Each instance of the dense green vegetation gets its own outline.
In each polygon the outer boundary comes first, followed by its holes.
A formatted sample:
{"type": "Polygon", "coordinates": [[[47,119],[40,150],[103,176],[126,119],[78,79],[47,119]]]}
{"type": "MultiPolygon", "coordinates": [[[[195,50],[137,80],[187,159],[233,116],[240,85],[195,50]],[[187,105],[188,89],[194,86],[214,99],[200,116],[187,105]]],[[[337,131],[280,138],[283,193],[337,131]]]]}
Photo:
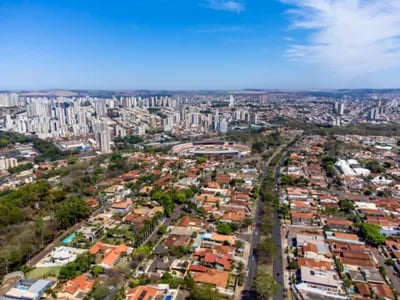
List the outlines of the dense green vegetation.
{"type": "Polygon", "coordinates": [[[56,205],[54,212],[54,217],[60,229],[67,229],[81,220],[88,217],[90,214],[90,210],[82,198],[76,197],[74,196],[56,205]]]}
{"type": "Polygon", "coordinates": [[[133,147],[138,144],[142,143],[144,141],[140,136],[134,135],[130,135],[128,136],[122,137],[118,137],[115,139],[115,143],[117,147],[118,150],[122,150],[129,149],[133,147]]]}
{"type": "Polygon", "coordinates": [[[158,202],[163,206],[166,216],[170,216],[176,204],[181,204],[186,203],[188,199],[192,198],[194,196],[194,192],[193,190],[188,188],[184,190],[180,190],[174,189],[168,192],[161,191],[161,189],[157,187],[152,190],[151,195],[150,195],[152,199],[158,202]]]}
{"type": "Polygon", "coordinates": [[[14,133],[8,132],[2,132],[4,131],[0,132],[0,148],[4,148],[16,143],[27,143],[32,142],[32,138],[21,134],[14,133]]]}
{"type": "Polygon", "coordinates": [[[230,225],[225,223],[221,223],[217,225],[216,229],[219,234],[230,235],[233,231],[231,227],[232,226],[228,226],[230,225]]]}
{"type": "Polygon", "coordinates": [[[91,264],[95,262],[95,257],[92,255],[88,253],[84,253],[80,255],[79,255],[74,262],[71,262],[65,265],[61,268],[59,273],[58,278],[63,281],[69,280],[76,277],[90,270],[91,264]]]}
{"type": "Polygon", "coordinates": [[[282,139],[278,131],[274,131],[273,133],[265,137],[261,140],[259,140],[253,143],[251,149],[252,149],[252,153],[262,153],[269,148],[274,146],[278,146],[282,143],[282,139]]]}
{"type": "Polygon", "coordinates": [[[221,296],[212,286],[208,285],[197,285],[191,290],[190,295],[190,299],[193,300],[219,300],[223,298],[221,296]]]}
{"type": "Polygon", "coordinates": [[[74,154],[78,153],[74,151],[63,151],[58,148],[54,143],[50,141],[44,140],[31,136],[26,136],[21,134],[9,132],[0,132],[0,148],[4,148],[16,143],[32,143],[35,149],[39,151],[40,155],[35,158],[35,163],[46,161],[52,161],[56,160],[63,159],[74,154]]]}
{"type": "Polygon", "coordinates": [[[301,128],[305,129],[305,134],[316,134],[325,136],[328,135],[343,135],[350,134],[366,136],[400,136],[400,126],[397,124],[386,124],[382,125],[370,124],[354,124],[342,127],[320,127],[310,124],[304,124],[298,123],[295,124],[296,128],[301,128]]]}
{"type": "Polygon", "coordinates": [[[15,190],[11,190],[0,193],[0,275],[4,275],[5,273],[16,269],[23,265],[28,259],[56,237],[59,233],[60,229],[66,228],[85,217],[89,215],[89,210],[81,198],[75,197],[67,197],[63,189],[57,188],[52,188],[47,181],[41,180],[35,183],[24,185],[15,190]],[[54,214],[54,218],[42,218],[54,214]]]}
{"type": "Polygon", "coordinates": [[[386,239],[384,235],[380,233],[380,231],[381,227],[378,225],[364,222],[360,224],[359,223],[360,232],[361,236],[368,242],[374,245],[379,245],[384,243],[386,239]]]}
{"type": "Polygon", "coordinates": [[[19,173],[23,171],[29,170],[33,168],[33,164],[31,163],[25,163],[27,164],[22,164],[15,167],[11,168],[8,169],[8,172],[12,174],[17,173],[19,173]]]}
{"type": "Polygon", "coordinates": [[[279,286],[275,281],[272,276],[272,275],[265,272],[261,272],[257,274],[255,281],[255,285],[258,295],[260,299],[269,299],[275,295],[278,292],[279,286]]]}
{"type": "Polygon", "coordinates": [[[334,166],[337,160],[336,157],[328,156],[326,155],[322,157],[322,167],[323,167],[325,171],[327,176],[333,178],[336,174],[336,170],[335,166],[334,166]]]}
{"type": "Polygon", "coordinates": [[[28,206],[31,207],[37,204],[47,207],[50,201],[58,201],[63,199],[53,199],[54,195],[50,193],[50,185],[45,181],[39,181],[33,184],[25,185],[16,190],[7,191],[0,193],[0,228],[10,225],[19,223],[32,217],[35,213],[29,214],[33,211],[24,211],[24,208],[28,206]]]}
{"type": "Polygon", "coordinates": [[[79,152],[75,151],[68,151],[70,150],[63,151],[61,150],[52,142],[36,138],[32,138],[34,139],[32,140],[34,148],[40,152],[40,155],[35,158],[35,163],[46,161],[53,161],[61,159],[64,159],[74,154],[76,154],[79,152]]]}

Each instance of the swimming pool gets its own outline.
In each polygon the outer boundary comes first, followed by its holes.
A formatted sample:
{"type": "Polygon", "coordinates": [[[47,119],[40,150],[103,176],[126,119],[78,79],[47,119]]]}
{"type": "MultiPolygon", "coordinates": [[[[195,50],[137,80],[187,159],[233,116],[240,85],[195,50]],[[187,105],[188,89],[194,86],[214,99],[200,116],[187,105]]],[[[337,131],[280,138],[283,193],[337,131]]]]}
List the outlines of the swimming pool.
{"type": "Polygon", "coordinates": [[[16,287],[17,289],[22,291],[26,291],[30,288],[24,285],[20,284],[17,286],[16,287]]]}
{"type": "Polygon", "coordinates": [[[166,295],[168,296],[165,296],[164,300],[172,300],[172,296],[170,295],[166,295]]]}
{"type": "Polygon", "coordinates": [[[63,241],[64,244],[68,244],[72,241],[76,234],[75,233],[74,231],[73,233],[72,233],[66,237],[63,241]]]}

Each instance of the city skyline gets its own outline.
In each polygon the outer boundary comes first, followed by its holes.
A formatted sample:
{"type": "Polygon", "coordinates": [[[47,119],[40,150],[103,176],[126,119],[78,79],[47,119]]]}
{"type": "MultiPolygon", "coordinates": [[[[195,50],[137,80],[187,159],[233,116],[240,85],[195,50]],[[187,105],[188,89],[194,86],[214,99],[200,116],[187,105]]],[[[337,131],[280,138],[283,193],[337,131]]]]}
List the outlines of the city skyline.
{"type": "Polygon", "coordinates": [[[111,90],[122,89],[193,90],[210,89],[214,90],[269,89],[396,88],[400,57],[398,38],[400,34],[400,6],[394,1],[374,1],[353,0],[337,1],[277,0],[269,1],[221,0],[175,1],[157,0],[145,3],[134,1],[115,1],[111,3],[103,1],[56,1],[41,0],[33,1],[17,1],[3,0],[0,5],[2,46],[0,50],[0,65],[3,71],[0,77],[0,90],[41,89],[94,89],[111,90]]]}

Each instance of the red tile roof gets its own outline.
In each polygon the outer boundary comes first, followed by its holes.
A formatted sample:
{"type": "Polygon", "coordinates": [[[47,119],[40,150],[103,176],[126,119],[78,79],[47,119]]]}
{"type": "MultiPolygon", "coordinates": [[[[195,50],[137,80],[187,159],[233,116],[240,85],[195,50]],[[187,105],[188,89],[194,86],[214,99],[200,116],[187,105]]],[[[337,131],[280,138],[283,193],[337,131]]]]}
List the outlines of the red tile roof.
{"type": "Polygon", "coordinates": [[[79,275],[73,279],[68,281],[63,288],[62,291],[63,292],[73,295],[78,291],[82,291],[82,292],[86,293],[90,292],[93,287],[94,283],[94,280],[90,280],[87,276],[83,275],[79,275]]]}

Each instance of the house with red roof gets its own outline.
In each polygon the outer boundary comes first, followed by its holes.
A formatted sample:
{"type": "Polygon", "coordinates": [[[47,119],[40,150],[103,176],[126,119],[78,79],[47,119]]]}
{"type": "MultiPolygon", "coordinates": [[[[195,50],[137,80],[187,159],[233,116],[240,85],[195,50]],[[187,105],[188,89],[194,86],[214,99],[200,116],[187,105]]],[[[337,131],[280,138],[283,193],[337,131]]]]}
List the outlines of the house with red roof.
{"type": "Polygon", "coordinates": [[[81,299],[86,295],[92,290],[94,284],[94,280],[91,279],[87,276],[82,274],[66,282],[57,296],[57,299],[64,299],[68,300],[81,299]]]}
{"type": "Polygon", "coordinates": [[[119,262],[123,255],[129,254],[131,253],[133,249],[123,244],[121,244],[117,246],[115,245],[105,244],[101,242],[97,242],[96,244],[92,246],[89,250],[89,253],[95,255],[99,253],[102,255],[102,256],[100,263],[98,264],[106,269],[109,269],[113,267],[119,262]]]}

